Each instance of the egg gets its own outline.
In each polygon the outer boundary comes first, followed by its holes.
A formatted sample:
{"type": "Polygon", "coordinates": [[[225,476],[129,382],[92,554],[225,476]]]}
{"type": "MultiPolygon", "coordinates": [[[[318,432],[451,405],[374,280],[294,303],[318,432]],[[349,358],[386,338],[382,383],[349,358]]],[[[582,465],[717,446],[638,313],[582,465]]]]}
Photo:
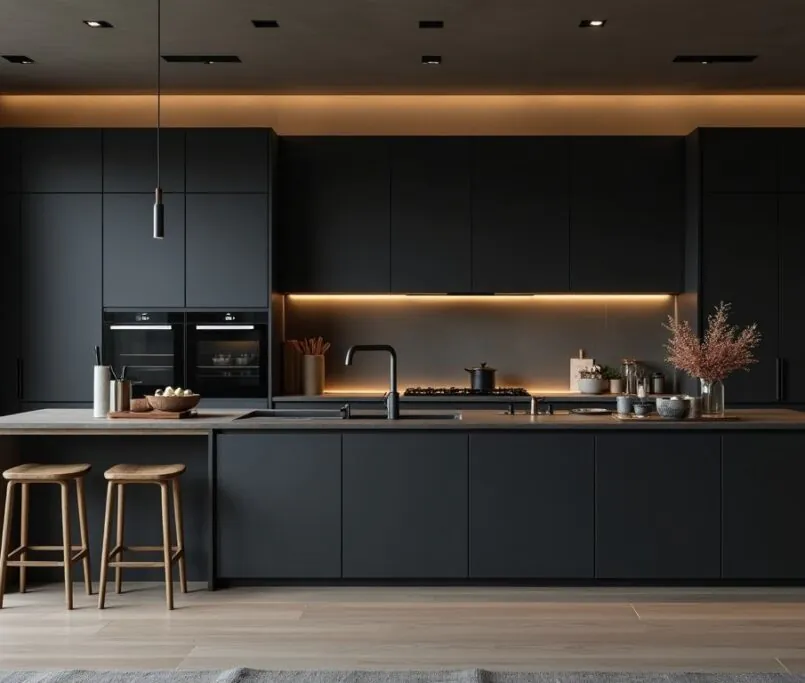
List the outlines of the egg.
{"type": "Polygon", "coordinates": [[[170,397],[174,396],[174,391],[173,389],[169,387],[164,391],[163,395],[166,397],[170,397]]]}
{"type": "Polygon", "coordinates": [[[161,396],[163,395],[163,391],[161,389],[157,389],[155,392],[155,396],[161,396]]]}
{"type": "Polygon", "coordinates": [[[174,395],[179,396],[179,395],[183,395],[183,389],[180,387],[178,387],[173,390],[174,395]]]}
{"type": "Polygon", "coordinates": [[[166,392],[171,391],[172,393],[173,389],[171,386],[167,386],[164,391],[166,392]]]}
{"type": "Polygon", "coordinates": [[[185,389],[183,393],[185,397],[186,396],[192,396],[193,394],[193,392],[189,389],[185,389]]]}

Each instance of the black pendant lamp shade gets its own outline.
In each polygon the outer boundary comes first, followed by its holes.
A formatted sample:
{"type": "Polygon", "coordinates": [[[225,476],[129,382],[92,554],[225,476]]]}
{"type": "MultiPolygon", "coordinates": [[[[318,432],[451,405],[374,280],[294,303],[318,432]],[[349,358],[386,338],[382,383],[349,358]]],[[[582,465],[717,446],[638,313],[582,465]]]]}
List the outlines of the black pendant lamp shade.
{"type": "Polygon", "coordinates": [[[161,0],[157,0],[157,102],[156,155],[157,159],[155,199],[153,214],[153,239],[164,239],[164,213],[163,194],[160,185],[160,141],[161,105],[161,0]]]}

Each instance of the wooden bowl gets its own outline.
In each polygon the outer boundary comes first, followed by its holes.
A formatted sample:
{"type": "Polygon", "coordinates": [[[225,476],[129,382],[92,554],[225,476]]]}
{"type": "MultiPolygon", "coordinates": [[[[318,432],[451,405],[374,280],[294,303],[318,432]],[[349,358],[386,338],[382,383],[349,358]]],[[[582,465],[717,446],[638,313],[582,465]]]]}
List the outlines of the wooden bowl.
{"type": "Polygon", "coordinates": [[[145,397],[152,409],[167,412],[180,413],[198,406],[201,396],[197,394],[188,396],[161,396],[149,395],[145,397]]]}

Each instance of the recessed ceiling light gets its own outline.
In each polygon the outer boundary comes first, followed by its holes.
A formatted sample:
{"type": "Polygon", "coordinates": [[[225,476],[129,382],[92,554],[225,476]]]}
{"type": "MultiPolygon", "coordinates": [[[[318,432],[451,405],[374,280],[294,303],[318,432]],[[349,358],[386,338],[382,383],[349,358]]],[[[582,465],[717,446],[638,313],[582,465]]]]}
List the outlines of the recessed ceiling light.
{"type": "Polygon", "coordinates": [[[252,20],[252,23],[255,28],[279,28],[279,22],[276,20],[252,20]]]}
{"type": "Polygon", "coordinates": [[[607,19],[586,19],[579,22],[579,27],[584,28],[599,28],[603,27],[606,23],[607,19]]]}
{"type": "Polygon", "coordinates": [[[442,57],[437,55],[426,55],[421,58],[422,64],[431,65],[440,65],[442,62],[442,57]]]}
{"type": "Polygon", "coordinates": [[[204,64],[229,63],[240,63],[241,61],[239,57],[235,55],[163,55],[162,59],[167,62],[172,63],[195,63],[204,64]]]}
{"type": "Polygon", "coordinates": [[[440,29],[444,28],[444,22],[440,20],[420,20],[419,23],[419,29],[440,29]]]}
{"type": "Polygon", "coordinates": [[[677,55],[672,61],[676,63],[694,63],[703,64],[726,63],[749,63],[757,60],[757,55],[677,55]]]}
{"type": "Polygon", "coordinates": [[[110,22],[102,20],[84,20],[83,23],[90,27],[95,28],[111,28],[114,26],[110,22]]]}
{"type": "Polygon", "coordinates": [[[2,58],[11,63],[18,64],[31,64],[35,63],[33,59],[23,55],[2,55],[2,58]]]}

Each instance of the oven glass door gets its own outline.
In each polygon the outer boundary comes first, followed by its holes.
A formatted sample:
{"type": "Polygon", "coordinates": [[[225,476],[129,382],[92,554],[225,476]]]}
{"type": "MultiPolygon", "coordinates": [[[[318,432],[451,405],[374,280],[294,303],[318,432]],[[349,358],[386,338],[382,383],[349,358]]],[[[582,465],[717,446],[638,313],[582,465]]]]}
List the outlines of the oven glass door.
{"type": "Polygon", "coordinates": [[[184,347],[184,326],[181,322],[138,323],[134,322],[106,321],[104,327],[104,361],[112,366],[118,377],[126,366],[126,378],[133,381],[132,392],[134,397],[141,397],[168,386],[177,387],[183,383],[184,373],[183,351],[184,347]]]}
{"type": "Polygon", "coordinates": [[[205,397],[214,398],[267,398],[267,324],[188,324],[188,387],[205,397]]]}

